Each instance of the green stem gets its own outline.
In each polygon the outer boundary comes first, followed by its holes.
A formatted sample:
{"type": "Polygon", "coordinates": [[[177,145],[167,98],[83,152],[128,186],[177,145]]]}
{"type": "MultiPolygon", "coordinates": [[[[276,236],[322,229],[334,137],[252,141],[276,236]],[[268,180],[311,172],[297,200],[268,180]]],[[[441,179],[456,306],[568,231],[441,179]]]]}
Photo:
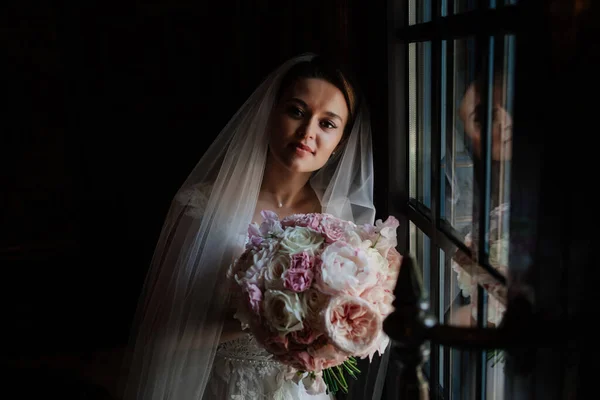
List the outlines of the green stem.
{"type": "Polygon", "coordinates": [[[356,365],[355,365],[351,363],[348,364],[349,368],[351,368],[355,373],[359,373],[361,372],[356,365]]]}
{"type": "Polygon", "coordinates": [[[376,240],[372,246],[372,248],[375,248],[377,243],[378,243],[379,240],[381,236],[381,234],[378,234],[378,236],[376,240]]]}
{"type": "Polygon", "coordinates": [[[323,374],[324,378],[327,377],[326,383],[328,388],[328,391],[333,394],[334,394],[338,391],[335,381],[332,376],[331,371],[328,370],[330,369],[325,369],[324,371],[323,369],[323,374]]]}
{"type": "Polygon", "coordinates": [[[335,370],[331,369],[330,370],[330,371],[335,380],[337,384],[336,387],[336,391],[340,389],[340,388],[345,392],[347,391],[347,387],[344,387],[344,385],[342,382],[342,381],[335,372],[335,370]]]}
{"type": "Polygon", "coordinates": [[[345,379],[342,367],[338,365],[336,368],[338,372],[338,374],[343,384],[342,388],[343,388],[344,393],[347,393],[348,385],[346,379],[345,379]]]}
{"type": "Polygon", "coordinates": [[[348,366],[346,362],[345,362],[342,364],[347,373],[355,379],[358,379],[353,370],[348,366]]]}

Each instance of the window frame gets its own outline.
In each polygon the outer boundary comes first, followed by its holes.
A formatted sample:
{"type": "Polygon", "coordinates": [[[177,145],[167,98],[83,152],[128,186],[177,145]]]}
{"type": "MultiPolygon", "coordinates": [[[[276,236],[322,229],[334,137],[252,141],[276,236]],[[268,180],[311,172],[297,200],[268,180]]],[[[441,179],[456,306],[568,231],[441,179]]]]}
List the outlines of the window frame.
{"type": "MultiPolygon", "coordinates": [[[[502,5],[492,8],[488,6],[494,1],[478,1],[479,9],[452,15],[444,15],[441,4],[452,10],[452,1],[433,0],[427,1],[433,11],[428,22],[409,24],[409,1],[388,1],[388,77],[389,90],[388,105],[388,145],[391,152],[389,160],[387,212],[398,217],[401,222],[399,233],[399,250],[405,254],[409,252],[409,226],[411,222],[429,238],[429,262],[432,267],[428,291],[432,314],[440,316],[439,297],[445,295],[437,290],[440,278],[440,248],[447,256],[458,251],[471,257],[471,253],[451,225],[439,217],[441,204],[441,137],[446,133],[441,131],[441,108],[445,100],[455,98],[451,90],[445,92],[446,99],[442,99],[442,42],[447,40],[445,60],[452,60],[451,41],[458,38],[474,37],[478,48],[479,70],[489,70],[490,37],[510,34],[520,37],[527,29],[527,23],[536,20],[527,1],[523,0],[518,4],[502,5]],[[409,196],[409,98],[408,47],[410,43],[420,43],[431,42],[431,207],[427,207],[409,196]]],[[[450,398],[449,348],[430,345],[428,377],[432,398],[450,398]],[[443,386],[439,381],[439,360],[443,357],[444,363],[443,386]]],[[[475,365],[475,370],[471,377],[472,398],[485,398],[486,350],[476,350],[467,355],[475,365]]],[[[500,283],[506,284],[506,278],[489,264],[485,235],[489,212],[480,212],[478,223],[484,228],[479,230],[480,239],[478,253],[483,255],[480,265],[500,283]]],[[[489,159],[491,135],[488,118],[482,120],[482,146],[489,159]]],[[[477,166],[484,187],[490,180],[490,164],[484,162],[477,166]]],[[[489,77],[484,77],[482,99],[483,109],[488,110],[488,97],[486,92],[490,81],[489,77]]],[[[489,210],[489,194],[479,197],[480,209],[489,210]]],[[[539,173],[539,163],[530,159],[526,164],[533,167],[533,174],[539,173]]],[[[446,130],[450,127],[451,113],[446,113],[446,130]]],[[[480,302],[477,316],[483,317],[484,306],[480,302]]],[[[486,318],[478,318],[478,327],[483,328],[486,318]]],[[[484,290],[478,286],[480,296],[484,290]]],[[[534,189],[531,193],[538,196],[534,189]]]]}

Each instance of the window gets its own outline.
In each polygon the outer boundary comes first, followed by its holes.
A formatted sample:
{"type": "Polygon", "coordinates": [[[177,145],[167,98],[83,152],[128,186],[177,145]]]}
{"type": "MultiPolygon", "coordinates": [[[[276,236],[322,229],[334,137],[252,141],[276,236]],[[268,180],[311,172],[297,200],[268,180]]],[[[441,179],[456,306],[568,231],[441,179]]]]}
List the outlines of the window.
{"type": "MultiPolygon", "coordinates": [[[[390,55],[392,70],[390,76],[403,83],[391,86],[391,141],[406,149],[406,160],[401,160],[391,171],[390,181],[398,184],[390,189],[396,195],[390,207],[407,218],[408,250],[418,262],[430,300],[432,312],[440,322],[447,325],[493,327],[501,322],[506,306],[506,272],[508,261],[513,112],[516,36],[512,30],[517,24],[519,5],[512,1],[449,1],[412,0],[393,2],[390,11],[396,20],[392,25],[390,55]]],[[[432,398],[457,399],[504,399],[504,359],[502,350],[487,351],[461,350],[432,344],[425,370],[432,398]]],[[[394,398],[389,389],[384,398],[394,398]]]]}

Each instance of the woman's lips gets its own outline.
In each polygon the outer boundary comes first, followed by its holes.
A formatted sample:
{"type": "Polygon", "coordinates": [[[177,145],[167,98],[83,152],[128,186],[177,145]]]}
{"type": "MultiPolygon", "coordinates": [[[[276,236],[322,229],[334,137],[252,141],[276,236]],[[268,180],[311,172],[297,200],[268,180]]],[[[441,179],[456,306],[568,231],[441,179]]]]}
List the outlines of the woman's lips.
{"type": "Polygon", "coordinates": [[[297,143],[293,145],[297,154],[302,156],[305,155],[314,155],[314,151],[308,146],[301,143],[297,143]]]}

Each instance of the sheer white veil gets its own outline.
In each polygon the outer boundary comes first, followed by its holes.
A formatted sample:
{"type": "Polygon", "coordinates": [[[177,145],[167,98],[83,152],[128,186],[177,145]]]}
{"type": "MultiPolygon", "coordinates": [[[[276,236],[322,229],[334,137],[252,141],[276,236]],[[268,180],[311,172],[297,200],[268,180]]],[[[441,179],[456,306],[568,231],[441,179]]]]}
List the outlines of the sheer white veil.
{"type": "MultiPolygon", "coordinates": [[[[304,54],[285,62],[268,76],[236,113],[207,150],[186,180],[172,203],[162,229],[142,292],[133,325],[132,340],[133,353],[129,365],[129,376],[122,386],[124,399],[171,399],[182,400],[202,398],[209,376],[221,333],[229,295],[229,284],[225,279],[227,268],[243,247],[245,231],[253,216],[262,180],[268,148],[267,124],[283,77],[294,64],[313,59],[314,54],[304,54]]],[[[320,199],[323,211],[359,223],[374,223],[372,150],[369,117],[362,101],[356,111],[347,142],[324,167],[311,177],[311,184],[320,199]]]]}

